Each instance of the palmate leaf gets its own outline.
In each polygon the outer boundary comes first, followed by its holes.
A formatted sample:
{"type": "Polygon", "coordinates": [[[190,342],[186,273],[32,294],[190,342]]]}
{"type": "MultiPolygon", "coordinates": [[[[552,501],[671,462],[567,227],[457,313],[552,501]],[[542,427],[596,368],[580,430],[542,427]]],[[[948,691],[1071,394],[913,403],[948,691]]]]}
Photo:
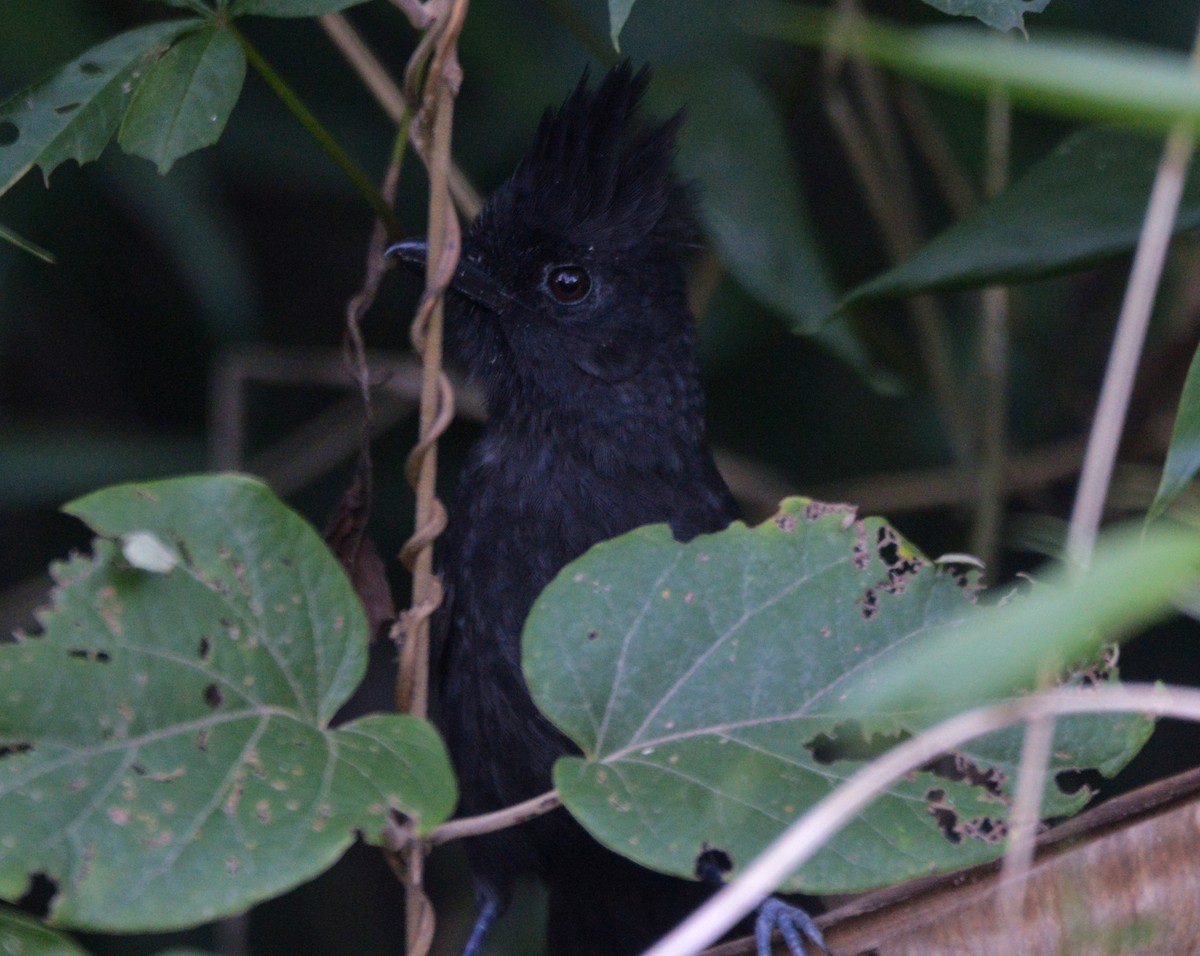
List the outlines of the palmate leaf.
{"type": "Polygon", "coordinates": [[[47,181],[55,168],[70,158],[81,164],[98,158],[122,120],[146,71],[164,54],[177,39],[204,27],[206,20],[186,19],[149,24],[121,34],[93,48],[45,80],[21,92],[0,105],[0,194],[6,191],[37,163],[47,181]]]}
{"type": "MultiPolygon", "coordinates": [[[[538,706],[580,746],[584,756],[559,760],[554,780],[569,811],[602,843],[648,866],[691,877],[699,854],[712,847],[726,852],[737,869],[763,849],[784,827],[877,752],[945,715],[936,708],[846,717],[843,693],[904,664],[934,627],[966,624],[984,612],[973,604],[960,576],[933,566],[879,519],[857,519],[849,509],[790,498],[774,520],[752,529],[741,525],[680,545],[663,525],[645,528],[598,546],[563,571],[537,601],[523,636],[527,680],[538,706]]],[[[855,891],[999,856],[1022,737],[1017,730],[983,738],[897,785],[870,807],[794,877],[786,889],[821,893],[855,891]]],[[[1054,781],[1060,771],[1093,767],[1111,775],[1137,752],[1153,726],[1139,717],[1088,717],[1059,722],[1043,812],[1052,816],[1076,811],[1089,799],[1088,791],[1064,792],[1054,781]]],[[[978,667],[987,668],[986,649],[980,649],[978,667]]]]}
{"type": "Polygon", "coordinates": [[[217,141],[239,97],[246,73],[246,58],[239,43],[225,26],[212,24],[179,41],[146,71],[122,121],[118,137],[121,146],[126,152],[155,161],[160,174],[166,174],[178,158],[217,141]]]}
{"type": "Polygon", "coordinates": [[[68,508],[100,533],[92,554],[59,565],[53,607],[41,615],[43,634],[0,647],[0,897],[20,898],[32,874],[44,873],[58,884],[51,915],[58,924],[117,931],[178,928],[230,914],[314,876],[337,859],[358,833],[376,843],[392,810],[406,814],[422,832],[442,821],[454,807],[455,789],[445,749],[430,724],[400,715],[372,715],[332,729],[329,721],[359,683],[365,667],[367,630],[361,606],[344,574],[313,529],[255,480],[236,476],[189,478],[111,488],[85,497],[68,508]]]}

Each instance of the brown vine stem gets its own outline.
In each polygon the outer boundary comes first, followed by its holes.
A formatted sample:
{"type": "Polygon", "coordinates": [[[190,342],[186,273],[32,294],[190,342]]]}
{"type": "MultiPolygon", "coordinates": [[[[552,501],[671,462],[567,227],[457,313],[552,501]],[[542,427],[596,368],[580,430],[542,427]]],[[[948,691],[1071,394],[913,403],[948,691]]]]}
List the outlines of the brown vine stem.
{"type": "Polygon", "coordinates": [[[395,852],[402,852],[419,838],[427,848],[467,837],[476,836],[521,824],[561,807],[562,802],[557,790],[551,790],[522,802],[490,813],[455,819],[443,824],[426,836],[418,838],[409,826],[399,824],[384,834],[387,845],[395,852]]]}
{"type": "MultiPolygon", "coordinates": [[[[319,23],[339,51],[355,71],[381,108],[397,126],[404,126],[410,114],[405,96],[395,81],[363,40],[344,14],[334,13],[319,17],[319,23]]],[[[456,206],[465,219],[473,219],[481,207],[482,197],[461,169],[451,160],[449,171],[449,188],[456,206]]],[[[408,131],[414,147],[419,150],[424,146],[414,128],[408,131]]]]}
{"type": "MultiPolygon", "coordinates": [[[[405,473],[416,494],[415,531],[401,551],[401,559],[413,575],[411,608],[401,614],[391,632],[401,648],[395,695],[398,709],[422,717],[428,713],[428,695],[430,618],[442,600],[441,582],[433,571],[433,542],[446,526],[446,511],[436,496],[437,439],[453,419],[453,390],[442,368],[443,296],[456,270],[462,239],[449,188],[450,148],[454,101],[463,76],[457,57],[457,42],[466,14],[469,0],[431,0],[424,4],[408,0],[398,3],[416,27],[429,26],[412,57],[406,72],[406,102],[422,104],[411,132],[416,149],[428,169],[430,188],[425,289],[410,329],[411,340],[422,361],[419,441],[410,454],[405,473]],[[421,76],[424,80],[419,99],[414,93],[421,76]]],[[[423,890],[424,843],[413,843],[402,850],[399,868],[405,885],[407,956],[425,956],[433,944],[434,910],[423,890]]]]}

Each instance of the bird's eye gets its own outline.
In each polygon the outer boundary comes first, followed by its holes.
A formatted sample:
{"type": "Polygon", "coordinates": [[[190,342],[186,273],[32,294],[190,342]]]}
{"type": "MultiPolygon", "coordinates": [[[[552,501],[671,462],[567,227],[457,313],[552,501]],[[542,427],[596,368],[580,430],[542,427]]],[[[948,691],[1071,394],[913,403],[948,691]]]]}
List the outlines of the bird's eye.
{"type": "Polygon", "coordinates": [[[591,288],[591,280],[586,270],[579,266],[568,265],[552,267],[547,273],[546,286],[553,298],[562,304],[573,304],[582,301],[588,294],[591,288]]]}

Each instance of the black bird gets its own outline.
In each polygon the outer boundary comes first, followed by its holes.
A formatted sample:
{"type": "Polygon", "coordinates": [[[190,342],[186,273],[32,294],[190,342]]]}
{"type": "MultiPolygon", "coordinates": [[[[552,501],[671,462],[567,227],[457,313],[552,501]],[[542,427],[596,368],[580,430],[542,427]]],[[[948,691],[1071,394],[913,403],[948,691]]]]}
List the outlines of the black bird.
{"type": "MultiPolygon", "coordinates": [[[[679,117],[658,126],[637,116],[649,75],[623,64],[611,71],[593,92],[585,77],[560,109],[544,116],[531,151],[489,201],[469,230],[449,298],[450,326],[464,365],[485,387],[489,416],[483,437],[473,448],[461,475],[441,556],[446,599],[439,614],[439,723],[453,756],[461,787],[460,814],[474,815],[514,804],[549,790],[553,762],[576,749],[531,703],[519,659],[521,627],[537,595],[561,568],[596,543],[649,523],[667,522],[680,541],[725,528],[739,511],[707,448],[694,319],[686,303],[684,263],[695,237],[690,190],[672,170],[679,117]]],[[[712,894],[712,885],[669,877],[641,867],[596,844],[562,809],[532,822],[466,842],[482,911],[466,953],[477,953],[486,928],[507,905],[516,878],[536,874],[548,889],[547,953],[551,956],[618,956],[640,952],[712,894]]],[[[419,239],[396,245],[388,252],[415,267],[424,266],[426,248],[419,239]]]]}

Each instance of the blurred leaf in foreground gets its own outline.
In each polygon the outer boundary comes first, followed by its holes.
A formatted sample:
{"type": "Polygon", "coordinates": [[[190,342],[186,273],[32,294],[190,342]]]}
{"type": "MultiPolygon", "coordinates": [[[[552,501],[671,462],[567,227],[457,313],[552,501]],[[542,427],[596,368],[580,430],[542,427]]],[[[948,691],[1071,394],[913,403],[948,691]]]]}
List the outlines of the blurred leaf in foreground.
{"type": "Polygon", "coordinates": [[[1188,56],[1177,51],[1077,36],[1050,38],[1043,34],[1028,42],[1016,42],[960,25],[905,30],[862,18],[848,19],[808,6],[768,2],[751,5],[744,20],[750,31],[812,47],[835,45],[843,52],[857,54],[890,69],[949,90],[984,96],[1001,89],[1016,105],[1077,119],[1165,132],[1182,120],[1200,121],[1200,77],[1192,71],[1188,56]]]}

